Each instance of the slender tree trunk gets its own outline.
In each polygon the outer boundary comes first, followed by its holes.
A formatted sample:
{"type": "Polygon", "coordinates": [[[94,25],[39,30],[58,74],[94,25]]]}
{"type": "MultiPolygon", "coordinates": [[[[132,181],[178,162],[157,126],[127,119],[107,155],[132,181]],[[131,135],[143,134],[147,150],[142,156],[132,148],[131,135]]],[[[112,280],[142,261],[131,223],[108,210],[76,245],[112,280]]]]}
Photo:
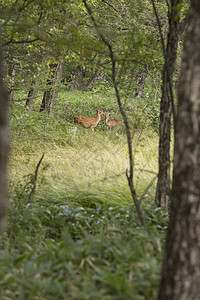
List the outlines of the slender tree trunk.
{"type": "Polygon", "coordinates": [[[47,110],[48,114],[53,114],[54,112],[54,107],[56,104],[57,97],[58,93],[58,85],[60,84],[62,75],[63,67],[64,62],[63,61],[56,64],[52,64],[51,66],[50,79],[47,80],[47,86],[49,87],[47,91],[44,92],[42,103],[40,108],[40,112],[47,110]]]}
{"type": "Polygon", "coordinates": [[[29,89],[27,100],[25,106],[29,108],[31,111],[33,108],[35,103],[35,99],[37,95],[36,80],[34,80],[36,79],[32,80],[30,90],[29,89]]]}
{"type": "Polygon", "coordinates": [[[61,81],[63,70],[64,61],[60,61],[57,66],[54,78],[52,94],[52,101],[49,102],[48,111],[48,113],[54,115],[54,109],[56,105],[57,101],[58,93],[58,87],[61,82],[61,81]]]}
{"type": "Polygon", "coordinates": [[[98,80],[102,79],[104,77],[104,73],[102,71],[99,75],[99,66],[101,62],[101,59],[99,59],[93,73],[92,73],[90,77],[87,81],[83,87],[83,90],[86,91],[98,80]]]}
{"type": "Polygon", "coordinates": [[[170,172],[170,154],[171,132],[171,117],[172,113],[175,114],[173,103],[173,77],[176,60],[178,44],[179,34],[179,27],[178,18],[180,11],[175,9],[180,2],[180,0],[171,0],[171,6],[169,9],[169,28],[167,42],[167,48],[164,52],[165,63],[163,71],[162,86],[162,93],[160,107],[160,115],[159,138],[159,169],[155,201],[157,206],[167,208],[168,206],[169,199],[171,187],[170,172]]]}
{"type": "Polygon", "coordinates": [[[133,161],[132,140],[131,136],[129,123],[124,109],[123,108],[117,82],[116,79],[116,61],[112,46],[107,40],[99,29],[99,28],[94,17],[93,16],[92,12],[86,0],[82,0],[88,13],[95,28],[97,33],[107,48],[108,48],[112,65],[112,81],[116,96],[116,97],[118,104],[119,109],[123,118],[126,129],[127,141],[128,145],[129,159],[129,171],[127,168],[126,173],[126,175],[130,189],[133,201],[136,207],[137,212],[142,226],[146,228],[146,221],[144,217],[140,206],[140,202],[138,200],[133,181],[133,175],[134,171],[133,167],[134,165],[133,161]]]}
{"type": "Polygon", "coordinates": [[[147,67],[146,67],[143,69],[139,68],[137,71],[136,76],[136,82],[137,88],[135,90],[135,97],[138,98],[143,98],[144,92],[145,81],[147,77],[148,71],[147,72],[147,67]]]}
{"type": "Polygon", "coordinates": [[[104,73],[103,72],[99,74],[99,71],[96,70],[90,77],[84,86],[83,85],[83,90],[86,91],[98,80],[99,80],[103,79],[104,75],[104,73]]]}
{"type": "Polygon", "coordinates": [[[199,290],[200,284],[200,29],[200,9],[199,0],[191,0],[191,7],[189,13],[189,18],[186,36],[183,60],[178,92],[178,108],[176,124],[176,131],[173,178],[170,219],[168,232],[162,273],[162,277],[158,299],[161,300],[200,300],[199,290]]]}
{"type": "Polygon", "coordinates": [[[74,78],[71,85],[69,89],[69,91],[80,90],[82,90],[83,86],[83,80],[85,73],[85,71],[81,66],[77,66],[76,70],[75,71],[74,78]]]}
{"type": "Polygon", "coordinates": [[[69,89],[69,91],[79,90],[86,91],[98,80],[100,80],[104,77],[104,73],[102,71],[100,74],[99,70],[99,66],[101,62],[101,60],[100,58],[97,62],[96,66],[93,73],[90,76],[88,80],[84,83],[84,79],[87,73],[85,69],[80,66],[77,67],[75,71],[74,78],[71,85],[69,89]]]}
{"type": "Polygon", "coordinates": [[[47,110],[48,110],[49,101],[50,103],[52,99],[52,80],[47,79],[49,80],[47,80],[47,85],[48,89],[44,92],[43,97],[42,103],[40,108],[40,112],[47,110]]]}
{"type": "Polygon", "coordinates": [[[170,173],[170,154],[171,132],[171,117],[172,109],[169,85],[173,83],[167,82],[167,78],[166,69],[165,69],[163,74],[163,78],[162,95],[160,106],[160,114],[159,137],[159,169],[155,201],[157,206],[160,207],[167,208],[169,199],[171,186],[170,173]]]}
{"type": "Polygon", "coordinates": [[[8,132],[7,119],[8,99],[8,95],[4,87],[3,82],[2,60],[2,56],[1,49],[0,50],[0,231],[2,228],[2,223],[6,213],[7,203],[7,165],[8,143],[8,132]]]}
{"type": "MultiPolygon", "coordinates": [[[[9,106],[11,107],[12,106],[14,102],[14,98],[15,92],[14,86],[11,86],[10,89],[8,98],[9,102],[9,106]]],[[[9,67],[8,74],[12,79],[14,79],[16,74],[14,67],[10,65],[9,67]]]]}

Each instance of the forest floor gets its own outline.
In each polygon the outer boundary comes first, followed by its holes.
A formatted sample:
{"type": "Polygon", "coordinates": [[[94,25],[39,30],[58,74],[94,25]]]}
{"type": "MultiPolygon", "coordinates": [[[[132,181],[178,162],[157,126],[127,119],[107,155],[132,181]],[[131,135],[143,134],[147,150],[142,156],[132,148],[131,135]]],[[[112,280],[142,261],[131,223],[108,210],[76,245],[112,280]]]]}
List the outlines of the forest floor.
{"type": "MultiPolygon", "coordinates": [[[[1,264],[0,279],[1,283],[0,294],[2,300],[13,299],[92,299],[135,299],[156,299],[165,234],[168,218],[167,213],[157,208],[154,203],[155,186],[157,176],[158,136],[155,130],[146,126],[141,113],[142,126],[135,126],[136,119],[131,124],[134,158],[134,184],[148,228],[141,227],[131,196],[125,172],[129,166],[129,157],[125,129],[122,123],[111,130],[106,129],[103,116],[100,123],[94,130],[78,127],[75,135],[72,115],[81,115],[81,107],[84,97],[79,104],[72,99],[68,100],[70,108],[67,112],[60,107],[55,116],[50,117],[34,112],[28,112],[19,105],[11,114],[10,127],[10,135],[11,139],[9,159],[9,209],[6,227],[1,240],[1,264]],[[43,153],[45,154],[38,172],[36,189],[32,202],[28,204],[28,198],[32,189],[36,166],[43,153]]],[[[100,104],[101,99],[85,110],[84,114],[94,117],[100,104]]],[[[107,110],[110,98],[101,105],[102,110],[107,110]]]]}

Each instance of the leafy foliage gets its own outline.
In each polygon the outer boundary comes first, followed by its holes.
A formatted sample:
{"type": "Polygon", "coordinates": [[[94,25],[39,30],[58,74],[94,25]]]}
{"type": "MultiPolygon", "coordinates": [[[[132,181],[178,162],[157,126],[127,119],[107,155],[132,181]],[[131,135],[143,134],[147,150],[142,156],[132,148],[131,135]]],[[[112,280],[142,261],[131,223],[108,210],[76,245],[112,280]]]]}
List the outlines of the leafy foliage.
{"type": "Polygon", "coordinates": [[[12,299],[22,297],[29,299],[53,299],[57,298],[62,299],[68,298],[73,299],[122,299],[126,298],[133,299],[155,299],[159,276],[163,234],[165,230],[166,223],[160,224],[161,211],[156,210],[151,206],[148,213],[149,231],[137,228],[137,223],[129,224],[134,212],[132,207],[124,207],[104,205],[97,202],[85,201],[81,207],[79,202],[66,202],[55,200],[50,202],[45,198],[30,204],[25,204],[25,199],[22,197],[13,204],[8,216],[8,225],[1,241],[1,269],[0,273],[1,283],[1,299],[12,299]]]}
{"type": "MultiPolygon", "coordinates": [[[[157,138],[153,132],[158,126],[158,116],[160,75],[163,59],[154,17],[148,1],[98,1],[88,0],[99,27],[112,45],[116,60],[116,76],[124,109],[128,117],[133,138],[135,165],[134,177],[138,194],[142,196],[141,203],[147,225],[147,231],[141,228],[132,203],[126,180],[127,156],[125,130],[122,124],[110,131],[106,129],[103,118],[94,133],[79,127],[75,135],[73,120],[74,116],[81,115],[94,117],[97,109],[110,113],[112,118],[121,118],[111,85],[111,65],[108,52],[96,33],[81,1],[18,1],[8,0],[0,3],[3,31],[2,41],[4,45],[5,61],[8,89],[15,92],[10,110],[10,134],[11,140],[9,178],[9,196],[10,206],[6,228],[0,241],[0,283],[0,296],[1,300],[14,299],[123,299],[156,299],[163,245],[168,217],[167,213],[153,206],[154,181],[157,165],[157,138]],[[54,110],[54,116],[39,112],[43,92],[50,88],[45,84],[49,79],[50,63],[57,63],[61,58],[65,63],[57,103],[54,110]],[[88,80],[97,67],[104,74],[102,81],[95,82],[87,93],[78,91],[72,93],[68,91],[78,65],[84,72],[83,83],[88,80]],[[26,204],[33,182],[35,164],[41,152],[45,152],[45,159],[40,169],[35,196],[32,203],[26,204]],[[38,94],[32,111],[25,107],[25,103],[30,85],[37,78],[36,90],[38,94]],[[136,82],[137,72],[146,69],[146,79],[143,98],[136,98],[135,93],[140,84],[136,82]]],[[[166,36],[166,5],[157,3],[164,33],[166,36]]]]}
{"type": "MultiPolygon", "coordinates": [[[[17,102],[10,112],[10,133],[12,140],[10,155],[9,184],[9,196],[10,206],[6,227],[0,242],[0,262],[1,266],[0,275],[1,286],[0,291],[1,299],[70,299],[156,299],[163,245],[168,218],[167,213],[155,208],[152,199],[152,189],[149,188],[142,200],[142,207],[147,223],[147,230],[142,229],[130,197],[124,170],[127,157],[126,142],[123,127],[109,131],[105,128],[104,119],[94,132],[79,127],[76,136],[69,132],[73,125],[73,115],[80,114],[92,116],[96,109],[106,110],[119,117],[113,93],[109,89],[102,93],[96,89],[86,93],[80,92],[68,93],[63,90],[59,92],[59,100],[54,117],[39,113],[37,104],[32,112],[24,108],[23,101],[17,102]],[[39,171],[36,193],[31,204],[27,203],[29,194],[32,187],[35,166],[41,151],[45,151],[45,157],[39,171]],[[62,109],[66,103],[69,109],[62,109]]],[[[142,194],[153,175],[142,171],[155,157],[153,151],[147,151],[147,145],[151,147],[150,141],[155,144],[153,131],[143,132],[148,119],[137,102],[133,108],[127,101],[126,110],[133,123],[131,127],[134,134],[134,147],[137,160],[135,178],[138,194],[142,194]]],[[[19,96],[23,99],[24,95],[20,92],[19,96]]]]}

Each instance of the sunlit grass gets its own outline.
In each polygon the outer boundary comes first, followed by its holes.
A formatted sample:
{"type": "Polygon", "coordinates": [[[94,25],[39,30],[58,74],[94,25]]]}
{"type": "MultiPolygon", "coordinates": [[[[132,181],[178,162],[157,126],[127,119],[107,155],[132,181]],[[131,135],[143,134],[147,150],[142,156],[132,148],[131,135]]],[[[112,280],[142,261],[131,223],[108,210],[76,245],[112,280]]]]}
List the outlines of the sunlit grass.
{"type": "MultiPolygon", "coordinates": [[[[39,171],[38,182],[35,197],[46,195],[50,198],[55,196],[69,199],[91,197],[105,202],[128,206],[132,201],[126,177],[126,171],[129,167],[129,158],[126,134],[123,122],[111,130],[106,129],[104,116],[94,131],[79,126],[75,135],[73,129],[73,117],[77,114],[94,117],[97,109],[108,112],[112,112],[112,118],[121,118],[115,97],[112,92],[105,93],[81,92],[70,93],[61,90],[54,117],[48,117],[44,114],[39,113],[39,105],[42,99],[39,99],[34,111],[30,112],[25,109],[21,102],[17,103],[10,116],[10,132],[11,140],[9,160],[9,179],[14,185],[18,182],[25,185],[29,179],[28,174],[34,174],[36,166],[42,154],[46,153],[39,171]],[[68,110],[63,109],[65,104],[69,105],[68,110]]],[[[158,136],[150,125],[149,120],[141,110],[132,109],[131,102],[127,107],[127,111],[133,142],[134,168],[134,184],[139,198],[145,192],[144,198],[154,199],[156,178],[158,163],[158,136]]]]}
{"type": "Polygon", "coordinates": [[[133,204],[126,176],[126,172],[129,167],[129,157],[126,134],[123,123],[111,130],[107,130],[103,118],[94,131],[79,126],[75,135],[73,129],[73,114],[94,116],[96,108],[115,112],[115,117],[119,117],[116,104],[110,95],[106,99],[98,95],[79,93],[63,94],[63,102],[66,100],[70,110],[64,113],[61,101],[54,116],[47,117],[36,110],[29,113],[20,103],[11,116],[10,128],[9,179],[9,202],[8,223],[4,236],[5,249],[1,256],[3,286],[2,293],[14,299],[21,295],[34,299],[54,299],[56,294],[59,299],[140,299],[154,299],[157,292],[162,253],[162,243],[167,222],[167,215],[161,210],[155,209],[154,198],[158,159],[158,136],[143,115],[128,108],[134,159],[134,183],[138,197],[142,204],[142,210],[147,224],[148,230],[142,228],[133,204]],[[29,184],[33,177],[37,165],[44,152],[45,156],[39,169],[36,189],[32,203],[27,203],[32,185],[29,184]]]}
{"type": "MultiPolygon", "coordinates": [[[[39,172],[39,177],[44,176],[46,182],[38,187],[38,193],[57,194],[67,197],[71,199],[75,197],[94,197],[110,203],[129,205],[132,201],[126,177],[126,171],[129,166],[129,159],[126,135],[108,131],[94,132],[90,130],[78,128],[78,132],[77,136],[71,135],[72,146],[67,144],[63,146],[53,140],[48,140],[46,144],[35,141],[35,145],[36,149],[33,153],[33,149],[28,152],[28,146],[24,148],[24,143],[19,144],[14,140],[10,154],[9,175],[10,181],[15,181],[17,173],[17,179],[23,181],[24,176],[34,173],[37,164],[43,152],[45,152],[45,156],[39,172]]],[[[133,138],[134,166],[134,182],[138,195],[142,194],[152,180],[156,177],[157,167],[157,146],[158,140],[155,133],[148,131],[134,133],[133,138]]],[[[152,197],[154,192],[154,184],[146,193],[152,197]]],[[[70,139],[67,135],[65,139],[70,139]]]]}

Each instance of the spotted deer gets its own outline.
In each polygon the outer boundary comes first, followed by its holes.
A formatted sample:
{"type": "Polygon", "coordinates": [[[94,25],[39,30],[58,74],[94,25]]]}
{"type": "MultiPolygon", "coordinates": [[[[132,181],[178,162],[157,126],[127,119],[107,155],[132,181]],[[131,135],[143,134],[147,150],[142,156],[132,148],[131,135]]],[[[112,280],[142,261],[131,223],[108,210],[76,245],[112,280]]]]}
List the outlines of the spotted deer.
{"type": "Polygon", "coordinates": [[[76,125],[80,125],[86,128],[92,128],[94,130],[93,128],[98,124],[101,118],[101,115],[104,115],[104,113],[98,110],[97,111],[97,117],[95,118],[80,116],[78,116],[74,117],[74,122],[76,125]]]}
{"type": "Polygon", "coordinates": [[[109,119],[109,112],[108,114],[104,114],[105,116],[106,124],[110,130],[113,126],[114,126],[121,122],[122,122],[122,120],[116,119],[109,119]]]}

